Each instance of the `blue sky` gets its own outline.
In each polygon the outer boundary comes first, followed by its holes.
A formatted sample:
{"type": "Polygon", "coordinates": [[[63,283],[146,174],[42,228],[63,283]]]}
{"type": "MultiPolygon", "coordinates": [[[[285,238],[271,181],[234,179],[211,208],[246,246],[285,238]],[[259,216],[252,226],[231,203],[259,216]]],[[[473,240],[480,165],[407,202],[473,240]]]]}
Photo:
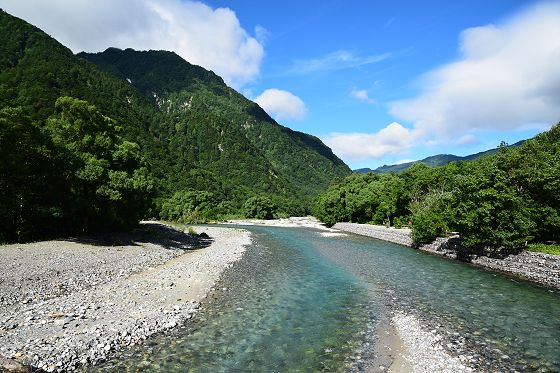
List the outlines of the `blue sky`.
{"type": "Polygon", "coordinates": [[[44,29],[76,52],[104,50],[108,46],[174,50],[188,60],[213,70],[224,77],[229,84],[258,103],[282,124],[320,137],[352,168],[379,166],[441,153],[465,155],[495,147],[503,140],[512,143],[532,136],[560,120],[560,75],[556,66],[560,58],[560,1],[542,2],[516,0],[424,1],[240,1],[208,0],[202,3],[182,0],[69,1],[65,0],[15,2],[0,0],[0,7],[44,29]]]}

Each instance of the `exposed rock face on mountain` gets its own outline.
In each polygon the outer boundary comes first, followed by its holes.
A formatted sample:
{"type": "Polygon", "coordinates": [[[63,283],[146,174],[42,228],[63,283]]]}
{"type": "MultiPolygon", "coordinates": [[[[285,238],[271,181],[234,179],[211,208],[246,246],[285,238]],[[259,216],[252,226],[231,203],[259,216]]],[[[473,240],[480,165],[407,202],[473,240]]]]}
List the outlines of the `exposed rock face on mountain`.
{"type": "Polygon", "coordinates": [[[281,190],[291,190],[301,196],[308,197],[325,188],[334,178],[347,175],[349,171],[346,165],[331,152],[318,138],[280,126],[256,104],[226,85],[220,77],[198,66],[192,65],[174,53],[163,51],[135,51],[131,49],[121,50],[109,47],[105,52],[93,54],[80,53],[79,55],[134,87],[158,109],[161,124],[160,131],[164,131],[186,166],[197,165],[217,176],[231,174],[235,181],[241,168],[245,174],[251,168],[260,171],[248,180],[236,180],[240,184],[266,192],[271,186],[281,190]],[[192,151],[193,146],[198,148],[198,155],[192,151]]]}

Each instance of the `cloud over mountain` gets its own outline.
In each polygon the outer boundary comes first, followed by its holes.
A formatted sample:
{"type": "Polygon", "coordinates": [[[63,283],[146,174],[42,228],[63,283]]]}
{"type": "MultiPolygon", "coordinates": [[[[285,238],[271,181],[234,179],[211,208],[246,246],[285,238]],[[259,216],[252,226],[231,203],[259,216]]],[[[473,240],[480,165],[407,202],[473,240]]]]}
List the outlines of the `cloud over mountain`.
{"type": "Polygon", "coordinates": [[[413,124],[415,130],[423,137],[446,139],[461,137],[473,131],[488,130],[512,130],[532,127],[543,128],[560,120],[560,71],[558,64],[560,55],[560,2],[546,2],[534,6],[498,25],[493,24],[467,29],[462,32],[460,42],[461,55],[458,60],[431,71],[423,77],[421,93],[417,97],[390,103],[390,110],[392,114],[413,124]]]}
{"type": "MultiPolygon", "coordinates": [[[[347,161],[357,161],[381,159],[386,156],[404,155],[414,148],[444,144],[452,144],[456,146],[472,146],[479,143],[478,134],[487,131],[502,131],[523,130],[531,128],[544,129],[560,120],[560,70],[558,66],[560,55],[560,2],[544,2],[530,7],[499,24],[493,24],[466,29],[460,35],[460,55],[457,60],[424,74],[419,81],[421,90],[418,96],[389,103],[390,114],[411,124],[409,129],[395,122],[373,133],[333,133],[322,139],[338,154],[347,161]]],[[[367,90],[352,90],[351,96],[362,101],[368,99],[367,90]]]]}
{"type": "Polygon", "coordinates": [[[266,90],[254,100],[260,106],[271,116],[278,120],[286,119],[291,120],[300,120],[304,118],[307,112],[306,106],[301,99],[290,92],[273,88],[266,90]]]}
{"type": "Polygon", "coordinates": [[[408,129],[395,121],[376,133],[335,133],[321,139],[338,155],[344,159],[348,160],[357,161],[372,159],[379,159],[389,155],[397,155],[405,153],[413,144],[414,134],[408,129]]]}
{"type": "Polygon", "coordinates": [[[39,0],[14,1],[0,0],[0,6],[12,14],[21,17],[43,29],[76,52],[82,51],[95,52],[104,50],[108,47],[165,50],[173,51],[191,63],[200,65],[217,73],[229,84],[237,88],[258,76],[264,52],[261,36],[267,33],[259,26],[253,36],[242,27],[234,11],[228,8],[220,8],[214,9],[198,1],[184,0],[100,0],[94,1],[54,0],[45,1],[39,0]]]}

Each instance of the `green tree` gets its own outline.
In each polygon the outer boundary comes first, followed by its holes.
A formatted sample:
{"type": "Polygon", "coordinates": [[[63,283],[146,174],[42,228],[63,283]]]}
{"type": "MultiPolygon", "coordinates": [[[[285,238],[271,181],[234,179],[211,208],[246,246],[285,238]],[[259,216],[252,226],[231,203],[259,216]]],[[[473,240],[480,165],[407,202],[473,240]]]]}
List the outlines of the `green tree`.
{"type": "Polygon", "coordinates": [[[153,181],[146,167],[138,145],[122,139],[120,135],[121,129],[114,120],[101,114],[97,108],[87,102],[69,97],[61,97],[56,102],[57,113],[48,119],[46,129],[66,166],[63,177],[69,189],[70,194],[63,208],[65,217],[73,222],[81,232],[127,228],[135,225],[146,211],[153,186],[153,181]]]}
{"type": "Polygon", "coordinates": [[[339,188],[333,187],[323,194],[316,197],[312,210],[313,215],[327,225],[331,226],[338,222],[349,221],[349,218],[346,209],[345,191],[339,188]]]}
{"type": "Polygon", "coordinates": [[[26,116],[21,108],[15,108],[5,107],[0,110],[0,221],[0,242],[26,241],[45,236],[51,236],[57,233],[55,228],[60,222],[61,215],[60,206],[60,194],[64,187],[57,176],[61,165],[56,163],[48,137],[43,135],[38,127],[32,124],[30,118],[26,116]]]}
{"type": "Polygon", "coordinates": [[[276,206],[270,198],[262,196],[253,196],[246,201],[243,206],[243,211],[244,215],[248,218],[265,219],[272,219],[276,211],[276,206]]]}
{"type": "Polygon", "coordinates": [[[535,226],[528,201],[523,190],[519,188],[508,167],[510,153],[504,149],[502,153],[475,162],[477,167],[471,173],[463,175],[461,181],[458,185],[458,202],[455,207],[457,219],[455,223],[456,229],[460,232],[466,246],[478,246],[482,245],[512,247],[518,247],[532,239],[535,226]]]}
{"type": "Polygon", "coordinates": [[[548,131],[541,134],[535,138],[527,141],[518,149],[510,149],[510,166],[507,171],[514,181],[515,188],[524,196],[525,204],[531,209],[535,226],[535,235],[540,242],[551,241],[560,242],[560,124],[556,124],[548,131]]]}
{"type": "Polygon", "coordinates": [[[376,193],[378,197],[378,204],[375,209],[372,218],[372,222],[383,224],[388,226],[392,225],[394,217],[403,215],[408,213],[405,210],[406,202],[404,199],[404,195],[405,183],[402,177],[392,174],[382,175],[379,180],[374,184],[377,190],[376,193]]]}
{"type": "Polygon", "coordinates": [[[413,241],[418,244],[431,243],[435,238],[443,236],[448,232],[453,224],[454,214],[453,207],[455,203],[455,192],[440,190],[432,190],[420,198],[410,203],[410,209],[413,214],[412,237],[413,241]]]}
{"type": "Polygon", "coordinates": [[[177,192],[163,203],[161,209],[160,217],[165,220],[175,221],[183,223],[205,223],[213,217],[216,204],[218,202],[213,193],[202,191],[197,191],[188,190],[177,192]]]}

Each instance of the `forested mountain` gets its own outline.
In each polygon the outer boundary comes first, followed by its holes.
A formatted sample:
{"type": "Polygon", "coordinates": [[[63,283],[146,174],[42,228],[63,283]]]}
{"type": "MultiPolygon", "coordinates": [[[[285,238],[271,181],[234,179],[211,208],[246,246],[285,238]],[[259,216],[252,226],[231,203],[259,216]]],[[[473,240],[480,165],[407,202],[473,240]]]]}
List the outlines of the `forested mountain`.
{"type": "MultiPolygon", "coordinates": [[[[458,156],[450,154],[440,154],[428,157],[418,161],[408,162],[398,164],[381,166],[375,169],[363,168],[354,170],[355,173],[364,173],[373,172],[379,174],[397,173],[405,171],[417,163],[421,163],[431,167],[436,167],[443,166],[452,162],[467,161],[477,159],[484,156],[496,153],[498,148],[488,150],[465,156],[458,156]]],[[[509,146],[515,147],[522,144],[526,141],[523,140],[509,146]]]]}
{"type": "MultiPolygon", "coordinates": [[[[301,198],[308,198],[327,187],[334,177],[345,176],[350,172],[347,166],[339,159],[317,138],[279,125],[256,104],[226,85],[220,77],[198,66],[191,65],[172,52],[152,51],[147,52],[109,48],[105,52],[93,54],[78,54],[105,70],[124,80],[128,81],[157,106],[167,126],[165,130],[178,157],[192,152],[193,136],[204,132],[209,138],[196,140],[207,142],[197,147],[213,153],[215,157],[203,166],[210,171],[225,175],[236,169],[261,168],[258,178],[236,178],[234,183],[250,185],[254,189],[256,180],[261,180],[262,185],[255,185],[265,191],[283,178],[289,183],[285,187],[290,188],[301,198]],[[240,162],[248,151],[251,155],[245,166],[239,167],[234,164],[240,162]]],[[[186,158],[181,161],[186,166],[200,162],[200,160],[186,158]]]]}
{"type": "Polygon", "coordinates": [[[223,80],[211,72],[188,63],[173,53],[160,51],[141,52],[113,49],[94,55],[82,54],[78,56],[39,29],[0,10],[0,218],[3,222],[0,234],[0,241],[24,240],[50,235],[67,234],[128,226],[138,219],[138,213],[129,215],[131,210],[167,219],[199,221],[266,209],[268,215],[305,213],[313,196],[327,187],[332,180],[350,174],[349,168],[316,138],[278,125],[258,106],[224,84],[223,80]]]}

